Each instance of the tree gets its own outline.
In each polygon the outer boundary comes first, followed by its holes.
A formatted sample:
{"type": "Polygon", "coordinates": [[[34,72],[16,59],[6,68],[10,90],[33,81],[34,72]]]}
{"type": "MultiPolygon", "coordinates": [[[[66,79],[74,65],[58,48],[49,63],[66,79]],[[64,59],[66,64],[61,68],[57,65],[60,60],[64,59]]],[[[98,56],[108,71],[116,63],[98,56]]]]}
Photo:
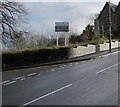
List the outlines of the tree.
{"type": "Polygon", "coordinates": [[[88,24],[85,29],[84,31],[83,29],[83,32],[81,36],[82,36],[84,41],[92,40],[94,36],[94,26],[89,24],[88,24]]]}
{"type": "Polygon", "coordinates": [[[100,15],[96,13],[96,14],[90,16],[89,21],[90,26],[92,24],[94,24],[95,18],[96,20],[99,16],[100,15]]]}
{"type": "Polygon", "coordinates": [[[14,41],[12,43],[15,49],[20,50],[24,50],[28,48],[27,42],[24,36],[26,34],[22,32],[18,32],[17,35],[18,35],[15,39],[14,37],[14,41]]]}
{"type": "Polygon", "coordinates": [[[83,40],[83,39],[81,35],[78,35],[74,33],[72,33],[69,39],[69,42],[73,44],[79,43],[84,41],[83,40]]]}
{"type": "Polygon", "coordinates": [[[35,38],[33,37],[31,37],[30,40],[29,47],[28,45],[29,49],[33,50],[39,48],[37,46],[37,42],[35,38]]]}
{"type": "Polygon", "coordinates": [[[24,21],[24,19],[27,14],[27,10],[21,3],[12,1],[10,2],[7,0],[4,0],[0,1],[0,35],[3,37],[1,37],[4,44],[5,44],[9,41],[12,40],[18,36],[20,35],[16,35],[16,31],[17,33],[18,31],[16,27],[20,25],[20,23],[24,21]]]}
{"type": "Polygon", "coordinates": [[[37,40],[38,46],[38,47],[43,48],[41,47],[46,47],[48,44],[48,39],[44,36],[40,36],[39,40],[37,40]]]}

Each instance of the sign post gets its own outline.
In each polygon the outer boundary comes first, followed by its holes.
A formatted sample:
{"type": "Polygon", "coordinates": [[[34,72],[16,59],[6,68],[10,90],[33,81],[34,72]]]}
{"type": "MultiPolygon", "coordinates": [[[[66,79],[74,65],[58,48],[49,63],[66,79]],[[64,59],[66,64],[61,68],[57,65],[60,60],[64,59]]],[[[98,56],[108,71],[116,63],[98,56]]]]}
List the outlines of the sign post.
{"type": "Polygon", "coordinates": [[[57,41],[56,42],[58,48],[58,31],[57,33],[57,41]]]}
{"type": "Polygon", "coordinates": [[[67,46],[67,38],[65,36],[65,46],[67,46]]]}
{"type": "MultiPolygon", "coordinates": [[[[58,32],[69,32],[69,22],[55,22],[55,32],[57,32],[57,40],[56,44],[57,42],[57,48],[58,46],[58,38],[59,40],[58,36],[58,32]]],[[[65,47],[67,45],[66,40],[66,36],[65,39],[65,47]]]]}

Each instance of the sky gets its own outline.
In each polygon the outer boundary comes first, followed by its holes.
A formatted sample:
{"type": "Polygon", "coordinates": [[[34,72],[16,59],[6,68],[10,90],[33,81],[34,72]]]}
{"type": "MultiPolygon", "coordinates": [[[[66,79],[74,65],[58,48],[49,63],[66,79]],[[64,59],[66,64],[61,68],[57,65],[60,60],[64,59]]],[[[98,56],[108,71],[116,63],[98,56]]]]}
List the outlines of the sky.
{"type": "MultiPolygon", "coordinates": [[[[85,29],[85,26],[90,23],[90,18],[91,18],[96,15],[94,14],[99,14],[106,2],[91,2],[85,1],[87,2],[80,2],[83,1],[73,0],[77,2],[70,1],[72,2],[65,2],[66,0],[63,2],[58,2],[58,0],[52,0],[49,2],[46,0],[43,2],[39,0],[34,0],[34,2],[33,2],[30,0],[28,2],[24,0],[24,4],[29,11],[28,20],[27,20],[29,24],[28,25],[29,30],[36,33],[36,34],[38,33],[42,35],[47,35],[47,36],[56,34],[54,30],[55,22],[59,21],[62,22],[69,22],[70,26],[70,32],[76,33],[78,34],[82,33],[83,29],[85,29]]],[[[117,4],[118,4],[118,0],[114,0],[114,3],[117,4]]]]}

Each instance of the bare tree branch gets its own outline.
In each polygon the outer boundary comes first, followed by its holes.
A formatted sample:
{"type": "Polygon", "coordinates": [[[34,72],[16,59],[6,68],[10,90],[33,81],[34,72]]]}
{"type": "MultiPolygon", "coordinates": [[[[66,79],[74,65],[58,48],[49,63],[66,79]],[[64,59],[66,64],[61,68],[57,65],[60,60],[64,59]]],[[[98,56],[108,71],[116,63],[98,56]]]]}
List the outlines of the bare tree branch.
{"type": "Polygon", "coordinates": [[[9,2],[8,0],[2,0],[4,1],[0,1],[0,30],[1,34],[0,34],[2,37],[2,41],[5,43],[10,40],[14,39],[17,35],[14,33],[18,32],[16,28],[16,26],[20,25],[20,23],[24,21],[25,17],[27,14],[27,10],[23,5],[23,4],[17,2],[11,1],[13,2],[9,2]]]}

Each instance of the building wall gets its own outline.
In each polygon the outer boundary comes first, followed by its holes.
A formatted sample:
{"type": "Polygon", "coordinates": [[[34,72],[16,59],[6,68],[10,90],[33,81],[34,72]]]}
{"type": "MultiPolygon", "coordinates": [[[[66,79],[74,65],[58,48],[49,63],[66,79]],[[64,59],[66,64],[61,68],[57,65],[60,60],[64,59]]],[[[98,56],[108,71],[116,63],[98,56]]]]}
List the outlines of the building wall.
{"type": "MultiPolygon", "coordinates": [[[[108,35],[109,31],[109,4],[107,1],[106,3],[98,18],[95,20],[95,32],[96,30],[98,33],[98,27],[99,29],[100,34],[107,35],[108,35]],[[99,25],[97,24],[96,23],[98,23],[99,21],[99,25]]],[[[114,36],[114,38],[118,36],[119,34],[120,36],[120,2],[118,6],[116,6],[116,10],[112,8],[111,9],[111,20],[112,34],[112,39],[114,36]]]]}
{"type": "Polygon", "coordinates": [[[111,16],[112,28],[112,35],[115,36],[118,30],[117,27],[117,16],[115,12],[111,11],[111,16]]]}
{"type": "Polygon", "coordinates": [[[117,28],[118,34],[120,37],[120,2],[116,10],[117,22],[117,28]]]}
{"type": "Polygon", "coordinates": [[[99,24],[100,34],[104,34],[103,35],[107,34],[108,28],[108,9],[109,7],[107,3],[106,3],[103,9],[100,14],[99,19],[99,24]]]}
{"type": "Polygon", "coordinates": [[[100,34],[99,24],[99,20],[97,19],[96,19],[94,24],[95,26],[95,34],[98,35],[100,34]]]}

